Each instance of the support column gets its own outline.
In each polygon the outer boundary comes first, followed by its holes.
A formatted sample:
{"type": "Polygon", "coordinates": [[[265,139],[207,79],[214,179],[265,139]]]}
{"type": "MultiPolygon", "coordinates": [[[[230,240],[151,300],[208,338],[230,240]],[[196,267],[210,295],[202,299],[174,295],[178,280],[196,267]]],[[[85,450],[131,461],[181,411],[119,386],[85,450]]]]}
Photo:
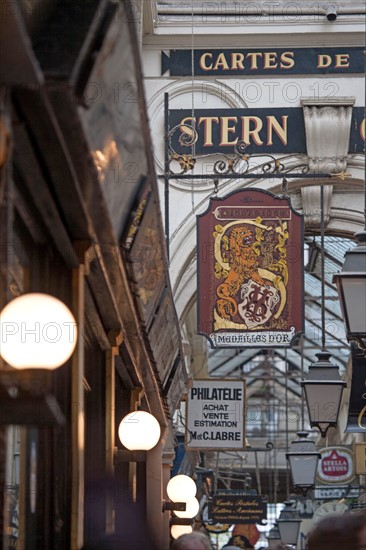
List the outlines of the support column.
{"type": "Polygon", "coordinates": [[[84,332],[84,265],[79,265],[81,266],[73,271],[73,313],[76,320],[78,331],[78,342],[72,360],[71,388],[72,402],[72,411],[71,415],[72,429],[72,484],[71,507],[71,550],[77,550],[82,547],[84,540],[84,461],[85,439],[84,400],[84,388],[83,384],[84,374],[84,342],[83,338],[84,332]]]}
{"type": "Polygon", "coordinates": [[[113,347],[106,352],[106,443],[106,471],[108,482],[107,486],[106,505],[106,533],[113,533],[115,529],[114,498],[111,489],[110,483],[114,476],[114,452],[116,444],[115,441],[115,357],[118,353],[118,347],[113,347]]]}
{"type": "Polygon", "coordinates": [[[146,512],[148,528],[155,545],[160,550],[168,550],[168,547],[164,546],[163,536],[162,487],[162,445],[160,441],[154,448],[147,453],[146,472],[146,512]]]}
{"type": "MultiPolygon", "coordinates": [[[[162,492],[164,500],[169,501],[169,499],[166,490],[167,485],[171,477],[171,472],[174,456],[174,451],[169,453],[164,452],[162,466],[162,492]]],[[[166,511],[163,515],[162,528],[162,548],[167,549],[169,548],[170,540],[170,512],[166,511]]]]}

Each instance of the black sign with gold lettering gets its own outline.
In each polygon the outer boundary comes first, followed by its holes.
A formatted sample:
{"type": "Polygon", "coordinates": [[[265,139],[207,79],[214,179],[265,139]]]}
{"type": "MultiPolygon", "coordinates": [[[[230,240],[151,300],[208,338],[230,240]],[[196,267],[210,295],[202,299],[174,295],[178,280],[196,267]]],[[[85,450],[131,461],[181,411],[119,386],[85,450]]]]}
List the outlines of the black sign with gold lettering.
{"type": "MultiPolygon", "coordinates": [[[[192,141],[196,155],[212,153],[232,153],[236,144],[241,141],[247,143],[247,154],[258,153],[269,153],[273,154],[288,153],[306,153],[306,141],[303,108],[256,108],[234,109],[196,109],[192,115],[192,109],[173,109],[169,111],[169,128],[178,127],[178,131],[174,132],[171,138],[173,149],[180,154],[190,153],[192,149],[192,141]]],[[[363,153],[365,145],[365,107],[353,107],[349,147],[349,153],[363,153]]]]}
{"type": "Polygon", "coordinates": [[[214,523],[249,524],[261,523],[261,521],[267,517],[267,505],[263,501],[261,496],[229,494],[215,494],[208,505],[208,512],[210,520],[214,523]]]}
{"type": "Polygon", "coordinates": [[[351,390],[349,402],[348,417],[346,432],[366,433],[366,377],[365,358],[362,352],[355,343],[351,343],[352,365],[352,375],[351,390]]]}
{"type": "MultiPolygon", "coordinates": [[[[341,48],[316,48],[262,49],[258,50],[244,49],[220,49],[194,50],[193,55],[194,76],[212,76],[269,75],[274,74],[279,75],[307,74],[364,73],[364,56],[362,47],[351,47],[341,48]]],[[[162,51],[162,75],[169,71],[170,76],[192,76],[192,52],[188,50],[170,50],[169,55],[162,51]]]]}

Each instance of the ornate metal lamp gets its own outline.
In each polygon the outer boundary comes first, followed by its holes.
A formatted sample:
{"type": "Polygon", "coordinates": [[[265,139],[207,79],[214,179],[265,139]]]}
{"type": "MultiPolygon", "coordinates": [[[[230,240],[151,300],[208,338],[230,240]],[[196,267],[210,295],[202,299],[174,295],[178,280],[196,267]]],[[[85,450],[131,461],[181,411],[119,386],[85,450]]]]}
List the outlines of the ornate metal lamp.
{"type": "Polygon", "coordinates": [[[307,439],[309,432],[303,431],[297,433],[299,438],[291,443],[290,452],[286,453],[286,457],[289,462],[292,478],[294,485],[300,488],[304,496],[306,495],[307,491],[315,485],[315,480],[320,453],[317,452],[315,448],[315,442],[307,439]]]}
{"type": "Polygon", "coordinates": [[[318,359],[315,363],[310,365],[307,376],[301,383],[304,389],[311,427],[317,427],[320,431],[322,437],[325,437],[329,427],[335,427],[337,423],[343,391],[347,384],[342,380],[339,374],[338,366],[330,362],[331,355],[325,349],[325,303],[324,242],[324,192],[323,185],[321,185],[321,294],[322,298],[321,307],[322,335],[322,349],[320,353],[315,354],[318,359]]]}
{"type": "Polygon", "coordinates": [[[339,374],[338,366],[330,362],[331,355],[327,351],[323,351],[316,354],[318,361],[310,365],[306,379],[301,381],[301,385],[304,389],[311,427],[317,427],[320,431],[322,437],[325,437],[329,427],[335,427],[337,423],[343,391],[346,386],[346,382],[342,380],[339,374]]]}
{"type": "Polygon", "coordinates": [[[359,347],[366,353],[366,253],[366,226],[365,230],[355,235],[357,239],[358,243],[356,247],[346,252],[345,259],[341,272],[334,274],[333,281],[337,286],[342,313],[346,328],[347,339],[356,341],[359,347]]]}
{"type": "Polygon", "coordinates": [[[280,516],[277,522],[281,539],[284,544],[289,545],[296,546],[301,522],[302,521],[293,506],[295,501],[285,501],[285,508],[281,512],[280,516]]]}
{"type": "Polygon", "coordinates": [[[267,537],[268,543],[268,548],[270,549],[276,549],[281,540],[281,538],[277,522],[276,521],[273,527],[270,531],[267,537]]]}

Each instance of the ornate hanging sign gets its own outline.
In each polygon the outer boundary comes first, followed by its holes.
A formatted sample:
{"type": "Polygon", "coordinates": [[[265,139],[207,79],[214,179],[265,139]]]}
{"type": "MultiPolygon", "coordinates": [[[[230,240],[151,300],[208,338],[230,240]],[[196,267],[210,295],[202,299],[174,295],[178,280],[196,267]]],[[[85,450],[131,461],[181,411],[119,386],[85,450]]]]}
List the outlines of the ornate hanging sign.
{"type": "Polygon", "coordinates": [[[304,329],[303,278],[303,218],[292,209],[289,199],[285,197],[278,197],[267,191],[248,189],[233,193],[223,198],[211,198],[208,210],[197,217],[198,247],[198,332],[207,337],[213,348],[278,347],[290,347],[293,341],[304,329]]]}

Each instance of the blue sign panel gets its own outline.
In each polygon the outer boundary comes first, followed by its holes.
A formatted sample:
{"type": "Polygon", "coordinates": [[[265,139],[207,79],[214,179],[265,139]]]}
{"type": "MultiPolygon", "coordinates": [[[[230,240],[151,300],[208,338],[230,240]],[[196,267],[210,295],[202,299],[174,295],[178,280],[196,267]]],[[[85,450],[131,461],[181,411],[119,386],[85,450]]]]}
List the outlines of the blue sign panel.
{"type": "MultiPolygon", "coordinates": [[[[362,47],[339,47],[335,48],[314,48],[262,49],[258,50],[246,49],[221,49],[193,50],[193,70],[195,76],[211,76],[216,77],[250,75],[261,75],[328,74],[341,74],[364,73],[364,56],[362,47]]],[[[170,76],[192,76],[192,52],[188,50],[170,50],[169,55],[162,51],[162,75],[169,71],[170,76]]]]}
{"type": "MultiPolygon", "coordinates": [[[[196,109],[192,115],[192,109],[174,109],[169,111],[169,129],[177,128],[171,135],[171,146],[178,154],[190,154],[201,155],[215,153],[231,154],[238,143],[244,141],[247,145],[245,152],[249,154],[257,153],[284,154],[300,153],[307,154],[304,117],[302,108],[249,108],[244,109],[196,109]]],[[[350,136],[349,153],[363,153],[365,144],[365,111],[363,107],[357,107],[353,109],[350,136]]]]}

